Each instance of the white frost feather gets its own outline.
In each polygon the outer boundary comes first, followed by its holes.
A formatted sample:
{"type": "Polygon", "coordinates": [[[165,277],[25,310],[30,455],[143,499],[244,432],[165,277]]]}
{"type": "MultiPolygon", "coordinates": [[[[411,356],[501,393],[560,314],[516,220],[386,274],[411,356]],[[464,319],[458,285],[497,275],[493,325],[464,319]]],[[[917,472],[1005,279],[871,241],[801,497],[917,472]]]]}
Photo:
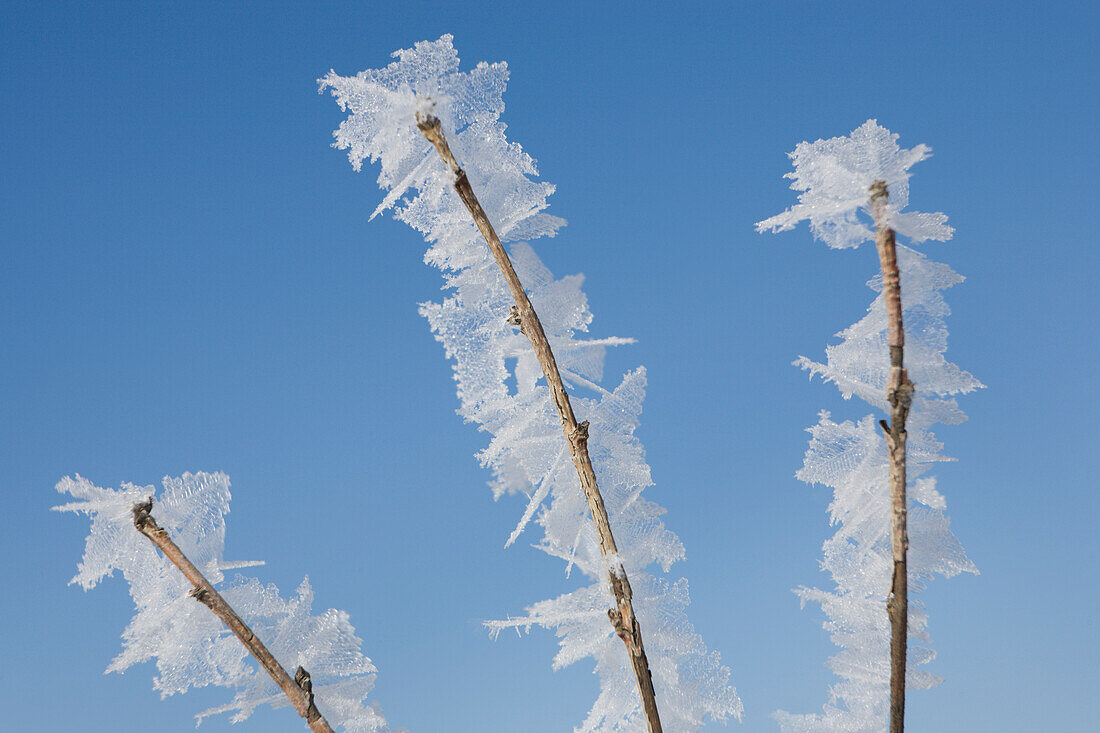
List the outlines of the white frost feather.
{"type": "Polygon", "coordinates": [[[897,147],[897,135],[880,126],[872,118],[848,136],[800,143],[790,155],[796,169],[784,177],[792,179],[791,188],[800,192],[798,203],[783,213],[757,223],[757,232],[792,230],[800,221],[807,220],[815,237],[836,248],[854,247],[873,238],[873,229],[866,223],[868,216],[868,189],[875,180],[886,181],[889,192],[888,220],[895,231],[917,242],[929,239],[944,241],[952,237],[953,229],[946,225],[947,217],[941,213],[901,212],[908,204],[908,168],[931,155],[931,148],[922,144],[908,150],[897,147]]]}

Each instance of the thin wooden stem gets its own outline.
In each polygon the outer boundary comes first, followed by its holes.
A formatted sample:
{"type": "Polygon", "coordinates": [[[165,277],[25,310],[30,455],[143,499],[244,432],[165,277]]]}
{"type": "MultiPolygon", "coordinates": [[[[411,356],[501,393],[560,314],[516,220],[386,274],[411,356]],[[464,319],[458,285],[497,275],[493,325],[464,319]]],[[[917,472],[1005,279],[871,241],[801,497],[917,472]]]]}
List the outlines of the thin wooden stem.
{"type": "Polygon", "coordinates": [[[561,420],[563,430],[597,533],[601,554],[608,569],[610,586],[617,606],[607,612],[616,633],[624,642],[630,657],[650,733],[662,733],[650,669],[644,648],[639,624],[632,605],[632,589],[618,555],[605,504],[599,489],[587,446],[589,422],[577,422],[550,345],[540,321],[491,223],[475,195],[464,171],[458,163],[449,147],[438,118],[432,115],[418,115],[418,127],[435,148],[454,176],[454,186],[484,238],[508,285],[516,304],[507,321],[517,326],[529,339],[542,369],[561,420]]]}
{"type": "Polygon", "coordinates": [[[887,606],[891,627],[891,674],[890,733],[903,733],[904,725],[907,650],[908,601],[907,596],[907,549],[906,422],[914,390],[904,367],[904,334],[899,270],[896,252],[895,233],[887,224],[888,193],[886,183],[880,180],[870,186],[870,207],[876,223],[876,244],[883,276],[883,289],[888,321],[888,342],[890,353],[890,372],[886,395],[891,408],[891,422],[880,421],[887,443],[890,465],[889,471],[891,490],[891,543],[893,566],[891,590],[887,606]]]}
{"type": "Polygon", "coordinates": [[[147,502],[134,504],[132,512],[135,527],[158,547],[168,560],[174,564],[193,586],[190,595],[205,605],[230,629],[288,697],[294,708],[314,733],[333,733],[333,729],[315,706],[310,674],[300,665],[292,679],[267,648],[186,556],[170,537],[166,530],[160,527],[150,513],[153,503],[151,497],[147,502]]]}

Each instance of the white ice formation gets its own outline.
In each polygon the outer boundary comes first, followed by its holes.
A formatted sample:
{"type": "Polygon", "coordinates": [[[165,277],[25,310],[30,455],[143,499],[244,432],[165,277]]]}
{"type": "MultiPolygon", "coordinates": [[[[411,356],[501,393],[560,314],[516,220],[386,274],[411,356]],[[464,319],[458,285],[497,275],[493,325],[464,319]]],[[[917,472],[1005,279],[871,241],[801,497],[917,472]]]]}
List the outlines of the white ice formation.
{"type": "MultiPolygon", "coordinates": [[[[799,479],[833,488],[830,521],[840,529],[825,543],[823,567],[835,581],[835,589],[798,588],[800,600],[820,603],[827,617],[824,627],[842,650],[829,660],[829,667],[842,679],[830,688],[829,701],[821,714],[798,715],[780,711],[774,715],[786,733],[879,733],[886,729],[889,700],[889,627],[886,608],[892,573],[887,449],[874,413],[855,421],[835,422],[823,411],[819,423],[808,430],[812,436],[799,479]]],[[[908,420],[909,646],[907,688],[919,689],[937,685],[940,679],[919,667],[933,659],[923,606],[912,598],[934,574],[978,573],[949,527],[945,500],[928,472],[934,463],[948,460],[930,429],[935,423],[956,424],[966,420],[952,396],[983,387],[973,376],[945,360],[948,309],[941,291],[964,280],[950,268],[898,243],[905,336],[905,365],[916,390],[908,420]]],[[[889,189],[889,226],[912,241],[950,239],[952,231],[942,213],[902,212],[908,201],[908,167],[931,154],[924,144],[908,150],[898,148],[897,137],[871,119],[848,136],[799,144],[793,153],[792,189],[800,191],[798,205],[757,225],[758,231],[790,229],[807,219],[814,236],[835,248],[854,247],[875,237],[868,209],[868,190],[873,180],[886,180],[889,189]]],[[[825,364],[801,357],[794,364],[836,384],[846,399],[855,395],[883,414],[890,414],[885,394],[889,368],[886,312],[880,274],[867,283],[878,294],[863,319],[838,334],[841,342],[827,347],[825,364]]]]}
{"type": "Polygon", "coordinates": [[[54,509],[87,514],[93,522],[78,574],[71,581],[88,590],[118,570],[128,582],[137,612],[123,634],[123,651],[109,664],[108,672],[121,672],[134,665],[154,659],[158,673],[153,685],[164,697],[211,684],[235,689],[232,701],[196,715],[199,722],[208,715],[232,712],[232,722],[243,721],[260,705],[290,706],[287,698],[223,623],[205,606],[189,595],[191,584],[133,525],[132,506],[154,496],[152,516],[292,675],[299,665],[310,671],[317,707],[334,728],[349,733],[373,733],[386,730],[386,722],[377,706],[363,704],[377,677],[373,663],[360,652],[361,643],[344,611],[330,609],[317,616],[312,615],[313,591],[305,578],[292,599],[284,599],[275,586],[239,574],[227,582],[223,572],[262,563],[224,561],[225,515],[229,510],[229,478],[223,473],[199,473],[163,479],[163,489],[157,497],[154,487],[125,484],[117,490],[100,488],[80,476],[62,478],[56,488],[78,500],[54,509]]]}
{"type": "Polygon", "coordinates": [[[503,242],[514,242],[510,254],[548,335],[579,420],[590,421],[589,448],[625,569],[629,573],[665,730],[681,733],[698,730],[706,720],[741,716],[741,704],[716,653],[709,652],[685,616],[688,584],[651,574],[654,564],[666,570],[685,555],[681,541],[660,520],[664,510],[641,495],[652,482],[641,444],[634,435],[647,385],[643,368],[631,372],[613,390],[601,386],[605,347],[630,342],[622,338],[582,339],[592,319],[578,275],[555,279],[525,240],[554,235],[565,221],[544,212],[553,185],[535,180],[535,161],[507,138],[501,118],[508,66],[482,63],[463,73],[450,35],[393,54],[398,59],[385,68],[343,77],[332,72],[320,81],[349,115],[335,133],[335,146],[345,150],[357,170],[365,159],[382,164],[378,182],[387,194],[374,213],[396,206],[396,217],[422,233],[430,244],[424,261],[442,270],[449,297],[421,308],[454,365],[462,417],[490,434],[489,444],[477,457],[493,472],[493,495],[522,494],[527,504],[508,545],[532,522],[543,530],[537,547],[587,575],[592,585],[529,606],[527,616],[489,623],[492,630],[540,625],[555,631],[561,641],[555,669],[592,656],[601,683],[598,698],[578,732],[622,733],[646,730],[627,654],[608,621],[607,612],[613,605],[593,525],[544,379],[527,338],[506,322],[513,299],[474,223],[453,188],[453,177],[414,124],[417,111],[430,111],[440,119],[448,141],[503,242]]]}

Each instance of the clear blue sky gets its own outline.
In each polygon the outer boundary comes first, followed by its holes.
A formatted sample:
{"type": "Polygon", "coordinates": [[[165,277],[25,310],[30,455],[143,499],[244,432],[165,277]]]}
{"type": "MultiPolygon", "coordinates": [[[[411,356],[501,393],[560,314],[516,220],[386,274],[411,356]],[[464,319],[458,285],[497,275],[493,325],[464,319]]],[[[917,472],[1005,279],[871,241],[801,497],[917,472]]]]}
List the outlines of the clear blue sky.
{"type": "MultiPolygon", "coordinates": [[[[801,140],[845,134],[870,117],[935,154],[913,170],[912,207],[949,214],[956,239],[924,249],[969,278],[950,292],[950,358],[989,386],[961,401],[971,421],[937,432],[957,462],[937,471],[955,531],[983,575],[935,581],[925,595],[942,687],[909,695],[913,731],[1086,731],[1095,721],[1098,639],[1097,540],[1095,206],[1098,11],[1095,2],[997,3],[405,3],[4,3],[0,12],[0,339],[0,494],[5,525],[0,538],[0,694],[6,731],[192,731],[191,714],[228,697],[223,689],[158,701],[150,665],[103,678],[131,609],[120,577],[87,594],[66,585],[81,555],[86,521],[49,512],[58,478],[77,471],[102,485],[153,483],[186,470],[226,470],[234,482],[227,557],[269,561],[257,574],[290,592],[308,572],[320,606],[347,609],[381,673],[375,695],[391,722],[416,732],[562,732],[581,719],[596,691],[584,664],[552,674],[553,637],[488,639],[478,623],[567,590],[560,564],[522,545],[501,549],[523,506],[516,500],[493,503],[473,456],[485,439],[458,419],[450,369],[415,305],[438,296],[440,275],[422,264],[420,236],[391,220],[366,221],[380,197],[373,170],[358,175],[328,142],[342,114],[313,81],[331,68],[345,74],[386,64],[390,51],[451,32],[465,64],[506,59],[512,70],[504,121],[557,189],[550,210],[571,222],[560,237],[536,245],[556,275],[585,272],[597,335],[634,335],[639,343],[611,355],[609,373],[645,363],[651,386],[640,432],[658,485],[648,491],[687,546],[693,624],[730,667],[747,712],[741,731],[776,731],[770,711],[816,712],[826,699],[828,643],[819,608],[800,609],[790,587],[830,582],[818,570],[829,492],[793,479],[818,409],[858,418],[863,410],[788,365],[798,354],[819,357],[830,335],[863,315],[876,262],[870,250],[831,252],[806,232],[758,236],[751,224],[790,205],[785,153],[801,140]]],[[[299,731],[293,714],[263,711],[235,730],[299,731]]],[[[227,720],[208,720],[203,731],[229,730],[227,720]]]]}

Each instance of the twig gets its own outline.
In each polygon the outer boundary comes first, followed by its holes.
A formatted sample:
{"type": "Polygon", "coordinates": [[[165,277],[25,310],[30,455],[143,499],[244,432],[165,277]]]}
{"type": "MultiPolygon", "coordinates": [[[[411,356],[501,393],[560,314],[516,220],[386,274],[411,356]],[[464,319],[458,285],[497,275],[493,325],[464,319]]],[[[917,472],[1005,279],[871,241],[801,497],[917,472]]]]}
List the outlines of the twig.
{"type": "Polygon", "coordinates": [[[506,319],[528,337],[543,371],[562,422],[562,426],[597,532],[601,554],[608,567],[610,584],[617,606],[607,612],[616,632],[624,642],[631,660],[650,733],[661,733],[662,728],[657,708],[651,673],[642,640],[640,628],[632,604],[632,590],[625,571],[618,559],[618,551],[611,529],[605,504],[599,489],[587,446],[588,436],[588,422],[577,422],[552,351],[542,325],[492,225],[474,193],[465,172],[458,163],[449,147],[438,118],[429,114],[417,114],[418,128],[434,146],[455,177],[454,187],[477,225],[506,280],[516,304],[506,319]]]}
{"type": "Polygon", "coordinates": [[[151,498],[143,503],[136,503],[132,510],[134,524],[138,531],[150,539],[193,585],[190,595],[205,605],[230,629],[288,697],[293,707],[315,733],[333,733],[333,729],[315,706],[310,675],[300,665],[293,679],[266,647],[179,548],[164,529],[159,526],[150,514],[153,503],[151,498]]]}
{"type": "Polygon", "coordinates": [[[895,233],[887,224],[888,193],[885,181],[877,180],[870,186],[870,207],[876,223],[876,244],[883,276],[883,289],[888,321],[888,341],[891,365],[886,397],[892,409],[891,422],[880,421],[887,443],[890,462],[889,472],[891,488],[891,541],[893,568],[891,590],[887,606],[891,627],[891,678],[890,733],[903,733],[904,727],[907,645],[907,556],[906,422],[914,390],[903,364],[904,346],[900,277],[896,254],[895,233]]]}

